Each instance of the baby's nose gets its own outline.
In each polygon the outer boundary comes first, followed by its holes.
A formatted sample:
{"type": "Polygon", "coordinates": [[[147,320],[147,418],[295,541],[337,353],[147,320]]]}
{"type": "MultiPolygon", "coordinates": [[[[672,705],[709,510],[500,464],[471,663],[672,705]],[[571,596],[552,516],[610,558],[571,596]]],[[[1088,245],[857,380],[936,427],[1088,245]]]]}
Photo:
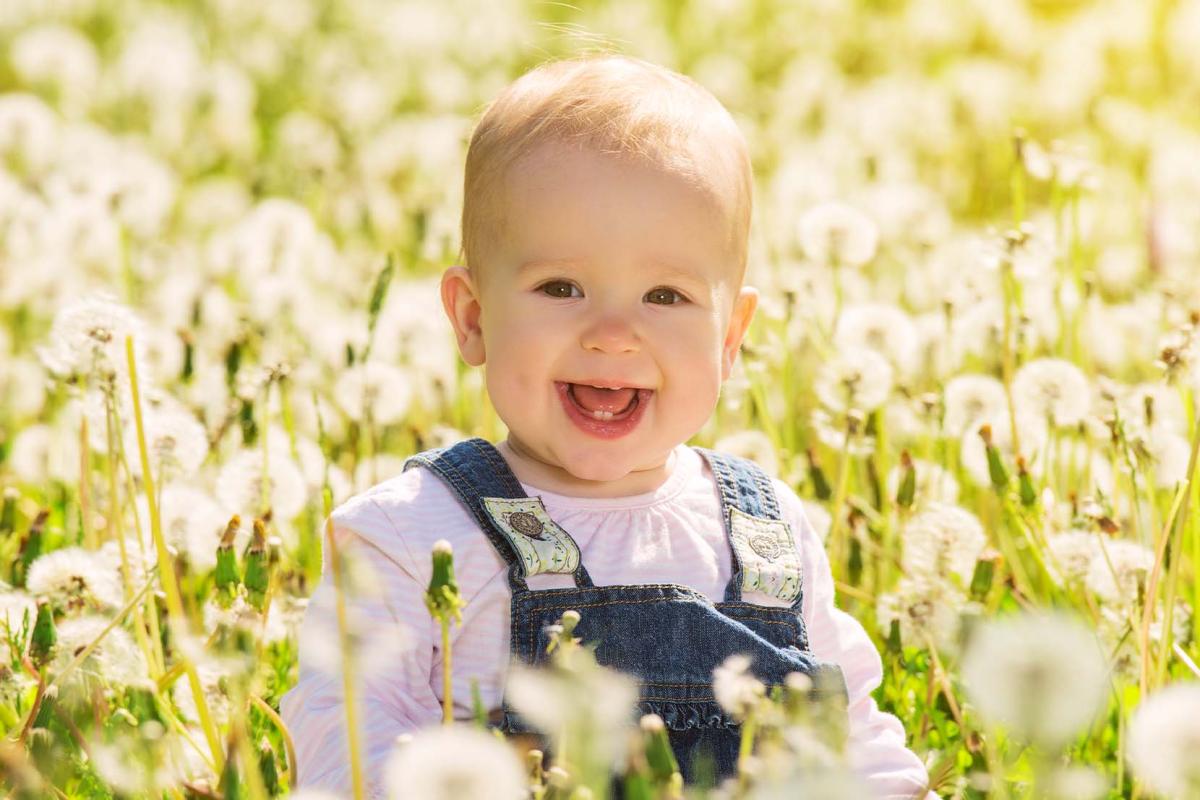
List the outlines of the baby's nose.
{"type": "Polygon", "coordinates": [[[586,329],[581,338],[581,344],[585,349],[609,352],[634,352],[640,348],[640,339],[634,326],[628,317],[617,314],[610,314],[598,319],[586,329]]]}

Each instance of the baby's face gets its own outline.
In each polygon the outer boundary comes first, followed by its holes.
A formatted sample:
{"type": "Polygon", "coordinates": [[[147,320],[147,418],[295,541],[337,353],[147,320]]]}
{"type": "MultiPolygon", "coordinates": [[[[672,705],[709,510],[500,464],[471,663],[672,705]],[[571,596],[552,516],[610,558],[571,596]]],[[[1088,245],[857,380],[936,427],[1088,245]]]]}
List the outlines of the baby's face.
{"type": "Polygon", "coordinates": [[[644,488],[645,477],[664,466],[671,449],[693,436],[710,418],[756,304],[756,290],[739,286],[740,272],[732,244],[733,187],[699,187],[678,174],[600,153],[547,144],[516,165],[508,176],[502,241],[494,243],[478,284],[461,268],[452,268],[443,280],[443,298],[450,307],[466,308],[455,321],[461,353],[470,364],[484,363],[490,400],[509,430],[509,448],[539,463],[535,483],[548,490],[611,495],[628,494],[621,486],[644,488]]]}

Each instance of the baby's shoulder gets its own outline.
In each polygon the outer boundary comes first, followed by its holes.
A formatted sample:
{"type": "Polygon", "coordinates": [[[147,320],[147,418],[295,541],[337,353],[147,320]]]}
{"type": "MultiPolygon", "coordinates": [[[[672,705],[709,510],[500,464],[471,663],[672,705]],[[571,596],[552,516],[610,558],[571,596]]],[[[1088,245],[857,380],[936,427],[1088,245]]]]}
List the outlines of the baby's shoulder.
{"type": "Polygon", "coordinates": [[[330,517],[334,527],[350,531],[382,550],[396,561],[419,572],[427,572],[434,543],[441,538],[449,541],[455,553],[456,563],[477,558],[477,551],[490,545],[475,519],[449,487],[435,474],[418,465],[401,472],[353,496],[334,509],[330,517]]]}

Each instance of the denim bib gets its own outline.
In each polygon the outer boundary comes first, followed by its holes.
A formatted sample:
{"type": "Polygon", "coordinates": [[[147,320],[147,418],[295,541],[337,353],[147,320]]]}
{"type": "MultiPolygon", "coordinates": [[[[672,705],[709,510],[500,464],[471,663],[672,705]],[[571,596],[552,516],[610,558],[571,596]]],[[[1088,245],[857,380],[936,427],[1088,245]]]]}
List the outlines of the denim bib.
{"type": "MultiPolygon", "coordinates": [[[[571,536],[548,516],[539,498],[529,498],[496,447],[478,437],[445,447],[428,450],[406,459],[404,470],[420,464],[439,476],[472,514],[507,565],[511,593],[510,644],[512,657],[531,666],[546,663],[549,637],[545,630],[571,608],[582,615],[575,632],[585,643],[598,642],[595,654],[599,663],[634,676],[639,684],[638,714],[656,713],[663,719],[682,774],[689,783],[697,779],[697,767],[705,759],[717,779],[735,775],[741,727],[715,702],[712,671],[731,655],[741,653],[751,657],[750,671],[769,688],[783,684],[788,672],[810,675],[817,690],[846,697],[845,679],[839,666],[818,660],[810,650],[801,611],[802,577],[790,526],[782,520],[770,477],[750,460],[695,446],[708,463],[720,490],[723,522],[731,550],[731,577],[721,603],[681,584],[594,585],[571,536]],[[529,589],[527,576],[553,572],[573,575],[574,588],[529,589]],[[765,592],[791,604],[787,606],[769,606],[742,601],[743,589],[765,592]]],[[[508,733],[534,731],[504,699],[500,728],[508,733]]]]}

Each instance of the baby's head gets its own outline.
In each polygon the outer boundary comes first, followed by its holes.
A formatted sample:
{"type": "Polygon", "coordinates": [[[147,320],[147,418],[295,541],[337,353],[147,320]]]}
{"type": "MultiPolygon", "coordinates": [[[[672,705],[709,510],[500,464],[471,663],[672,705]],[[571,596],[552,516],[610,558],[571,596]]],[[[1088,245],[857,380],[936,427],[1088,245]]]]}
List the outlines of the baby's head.
{"type": "Polygon", "coordinates": [[[731,116],[710,93],[686,77],[640,60],[610,56],[547,63],[507,87],[489,106],[473,135],[467,156],[462,231],[464,264],[446,270],[441,297],[456,331],[460,352],[470,365],[484,365],[490,401],[509,430],[509,452],[522,461],[518,476],[543,488],[595,495],[628,494],[655,484],[672,449],[695,434],[709,420],[757,302],[756,290],[743,286],[752,200],[752,173],[745,142],[731,116]]]}

